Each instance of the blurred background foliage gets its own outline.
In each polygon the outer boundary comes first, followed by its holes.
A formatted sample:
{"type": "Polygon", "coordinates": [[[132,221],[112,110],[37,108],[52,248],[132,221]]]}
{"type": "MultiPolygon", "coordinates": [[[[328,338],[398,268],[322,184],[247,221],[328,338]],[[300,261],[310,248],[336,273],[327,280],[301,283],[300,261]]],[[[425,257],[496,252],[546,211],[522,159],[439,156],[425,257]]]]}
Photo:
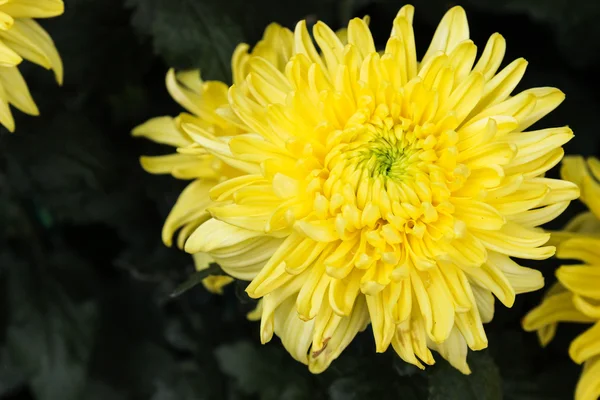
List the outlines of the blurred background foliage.
{"type": "MultiPolygon", "coordinates": [[[[168,295],[194,271],[191,257],[160,242],[161,224],[186,182],[144,173],[138,163],[138,155],[166,153],[167,149],[129,136],[131,128],[153,116],[180,113],[163,85],[167,67],[202,69],[203,78],[229,81],[231,52],[239,41],[256,42],[265,26],[274,20],[291,28],[298,19],[323,20],[338,29],[349,17],[370,14],[376,42],[383,45],[401,1],[377,0],[66,0],[65,16],[42,22],[54,38],[65,62],[65,86],[56,88],[50,73],[28,64],[22,67],[42,114],[40,119],[17,115],[17,134],[0,133],[0,400],[71,400],[314,399],[350,400],[373,399],[570,399],[580,369],[567,358],[567,344],[579,330],[577,326],[561,326],[557,339],[546,349],[540,348],[535,337],[520,330],[520,319],[540,298],[541,292],[520,296],[511,311],[498,304],[494,321],[487,326],[491,348],[469,355],[473,375],[465,377],[442,361],[424,372],[404,363],[391,352],[376,355],[370,334],[362,333],[326,373],[314,376],[288,356],[276,339],[266,346],[259,345],[258,324],[246,321],[245,314],[254,307],[239,284],[228,287],[223,296],[211,295],[200,285],[173,299],[168,295]]],[[[600,66],[600,2],[584,0],[464,0],[475,43],[482,47],[489,35],[499,30],[508,40],[507,61],[522,56],[531,61],[521,87],[556,86],[568,94],[565,104],[543,121],[543,126],[571,125],[577,136],[566,148],[567,153],[598,154],[597,118],[600,102],[595,76],[600,66]]],[[[446,0],[416,0],[415,31],[421,56],[443,12],[456,3],[446,0]]],[[[556,261],[536,263],[551,283],[556,261]]],[[[559,227],[582,206],[575,204],[552,227],[559,227]]]]}

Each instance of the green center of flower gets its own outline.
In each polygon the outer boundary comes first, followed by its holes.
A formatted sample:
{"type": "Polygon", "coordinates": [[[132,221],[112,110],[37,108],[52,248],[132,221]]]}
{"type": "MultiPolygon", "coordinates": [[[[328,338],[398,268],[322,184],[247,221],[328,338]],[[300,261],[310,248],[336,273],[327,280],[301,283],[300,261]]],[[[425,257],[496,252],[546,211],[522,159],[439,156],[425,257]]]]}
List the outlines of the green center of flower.
{"type": "Polygon", "coordinates": [[[391,182],[407,181],[416,173],[415,169],[419,164],[420,149],[416,148],[411,132],[406,132],[400,127],[393,127],[389,129],[385,127],[378,127],[371,125],[365,125],[363,132],[352,138],[342,151],[345,159],[346,168],[363,171],[362,179],[381,179],[386,186],[391,182]]]}
{"type": "Polygon", "coordinates": [[[412,152],[408,149],[401,147],[397,141],[394,141],[385,136],[380,136],[364,144],[360,154],[363,159],[357,163],[369,172],[369,176],[373,178],[380,176],[395,180],[400,180],[406,175],[409,159],[412,152]]]}

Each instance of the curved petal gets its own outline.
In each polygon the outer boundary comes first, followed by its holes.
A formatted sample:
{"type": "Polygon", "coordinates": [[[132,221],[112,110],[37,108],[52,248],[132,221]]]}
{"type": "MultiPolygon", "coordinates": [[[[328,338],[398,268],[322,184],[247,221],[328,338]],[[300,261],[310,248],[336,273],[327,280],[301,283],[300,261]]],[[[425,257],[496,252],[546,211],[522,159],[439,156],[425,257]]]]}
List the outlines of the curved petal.
{"type": "Polygon", "coordinates": [[[176,122],[174,118],[167,116],[153,118],[136,127],[132,131],[132,135],[136,137],[144,137],[155,142],[175,147],[185,147],[193,143],[185,133],[177,128],[176,122]]]}
{"type": "Polygon", "coordinates": [[[27,114],[36,116],[39,115],[39,111],[33,99],[32,98],[27,85],[17,67],[3,67],[0,71],[0,86],[3,86],[5,91],[7,101],[18,109],[27,114]]]}
{"type": "Polygon", "coordinates": [[[594,322],[594,320],[585,315],[575,308],[572,299],[573,295],[569,292],[565,292],[548,297],[537,307],[528,313],[522,321],[523,327],[526,331],[533,331],[558,322],[594,322]]]}
{"type": "Polygon", "coordinates": [[[421,62],[421,66],[425,64],[437,51],[442,51],[448,54],[461,42],[469,39],[469,28],[466,14],[463,8],[459,6],[455,6],[446,13],[442,19],[435,32],[434,36],[428,49],[421,62]]]}
{"type": "Polygon", "coordinates": [[[63,0],[10,0],[0,4],[0,11],[8,14],[15,18],[45,18],[54,17],[60,15],[64,12],[64,5],[63,0]]]}
{"type": "Polygon", "coordinates": [[[558,279],[567,289],[576,294],[596,300],[600,300],[600,267],[585,265],[573,265],[569,266],[562,266],[555,272],[558,279]]]}
{"type": "Polygon", "coordinates": [[[225,272],[234,277],[243,280],[250,280],[254,278],[281,244],[284,239],[273,238],[260,233],[239,228],[214,219],[210,219],[194,231],[185,244],[185,251],[190,253],[205,252],[212,256],[225,272]]]}
{"type": "Polygon", "coordinates": [[[54,70],[55,78],[59,85],[63,82],[63,64],[61,58],[51,37],[37,22],[32,19],[24,18],[18,18],[10,30],[6,31],[0,31],[0,39],[3,41],[22,57],[47,69],[54,70]]]}
{"type": "Polygon", "coordinates": [[[580,379],[577,385],[575,396],[575,400],[593,400],[600,397],[600,357],[596,357],[586,362],[580,379]]]}
{"type": "Polygon", "coordinates": [[[458,328],[454,325],[447,339],[441,343],[432,342],[428,344],[430,348],[436,351],[454,367],[464,374],[470,375],[471,371],[467,363],[468,346],[464,338],[458,328]]]}
{"type": "Polygon", "coordinates": [[[209,218],[206,212],[206,208],[212,203],[207,193],[213,185],[212,182],[207,182],[200,180],[196,180],[191,183],[183,190],[168,216],[163,226],[162,233],[162,239],[165,244],[170,247],[172,245],[172,241],[175,231],[185,225],[197,220],[201,223],[209,218]]]}
{"type": "Polygon", "coordinates": [[[357,333],[364,330],[368,324],[369,320],[369,316],[365,300],[365,296],[359,296],[356,301],[353,311],[349,317],[343,317],[335,316],[341,320],[335,329],[330,329],[324,333],[323,347],[316,349],[314,342],[309,359],[309,368],[312,373],[321,373],[336,359],[355,337],[357,333]]]}
{"type": "Polygon", "coordinates": [[[569,350],[569,355],[576,363],[580,364],[593,357],[596,357],[600,355],[600,322],[596,322],[593,326],[577,337],[571,344],[569,350]]]}
{"type": "Polygon", "coordinates": [[[295,311],[295,296],[291,296],[276,309],[274,319],[274,332],[281,340],[283,345],[293,358],[302,363],[308,366],[309,358],[309,350],[312,344],[312,340],[315,320],[305,321],[301,320],[295,311]]]}

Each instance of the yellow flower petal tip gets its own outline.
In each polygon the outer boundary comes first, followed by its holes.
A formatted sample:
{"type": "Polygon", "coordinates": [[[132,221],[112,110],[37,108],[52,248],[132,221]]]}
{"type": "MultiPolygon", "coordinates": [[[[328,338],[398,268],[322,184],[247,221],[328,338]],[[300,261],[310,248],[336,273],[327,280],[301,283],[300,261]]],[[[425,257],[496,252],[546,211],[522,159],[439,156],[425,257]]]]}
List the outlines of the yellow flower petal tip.
{"type": "Polygon", "coordinates": [[[64,12],[64,5],[62,0],[33,1],[29,0],[0,1],[0,68],[0,111],[0,124],[12,133],[15,129],[11,106],[27,114],[35,116],[39,115],[39,111],[30,93],[27,85],[17,67],[25,59],[54,71],[57,82],[61,86],[63,77],[63,65],[57,50],[49,35],[33,18],[45,18],[58,16],[64,12]]]}
{"type": "Polygon", "coordinates": [[[581,201],[589,207],[590,212],[585,212],[573,218],[561,232],[552,233],[558,246],[556,256],[563,259],[579,260],[579,264],[561,266],[556,272],[558,283],[549,290],[541,304],[527,314],[522,322],[524,330],[537,332],[543,346],[547,345],[553,337],[560,322],[588,323],[593,325],[573,341],[569,349],[569,354],[574,362],[585,365],[575,392],[575,400],[594,400],[600,396],[600,295],[600,220],[600,161],[595,158],[584,159],[580,156],[569,156],[564,159],[561,169],[562,178],[570,181],[581,189],[581,201]]]}
{"type": "Polygon", "coordinates": [[[579,193],[574,183],[543,177],[563,156],[562,145],[573,137],[569,128],[528,129],[561,103],[565,95],[555,88],[535,88],[512,94],[525,72],[527,61],[519,59],[500,70],[506,46],[503,36],[492,34],[478,60],[464,9],[456,6],[444,16],[425,55],[417,57],[412,22],[415,8],[406,5],[398,12],[385,48],[377,50],[366,19],[354,19],[338,33],[319,21],[309,34],[306,22],[299,22],[293,32],[276,24],[269,25],[256,47],[240,44],[232,56],[233,86],[202,80],[198,71],[167,72],[166,83],[172,97],[188,111],[177,118],[159,117],[134,130],[134,134],[177,147],[176,153],[155,158],[144,166],[150,171],[193,180],[181,195],[166,222],[163,239],[179,230],[177,244],[190,253],[205,252],[231,277],[250,281],[246,292],[259,301],[261,341],[268,342],[275,333],[292,356],[315,373],[323,372],[357,334],[371,324],[377,352],[383,352],[391,345],[402,359],[421,368],[434,363],[433,349],[463,373],[471,372],[466,362],[468,350],[484,349],[488,343],[483,324],[493,318],[496,298],[510,308],[516,295],[543,287],[541,273],[518,265],[511,257],[537,260],[553,256],[555,247],[545,245],[551,235],[538,228],[558,216],[579,193]]]}

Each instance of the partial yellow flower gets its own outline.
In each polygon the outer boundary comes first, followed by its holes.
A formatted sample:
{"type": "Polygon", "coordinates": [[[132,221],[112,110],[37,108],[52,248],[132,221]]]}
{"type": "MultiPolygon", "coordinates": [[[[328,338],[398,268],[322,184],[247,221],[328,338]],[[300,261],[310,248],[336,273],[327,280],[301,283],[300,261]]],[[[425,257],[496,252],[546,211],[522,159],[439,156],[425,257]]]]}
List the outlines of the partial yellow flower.
{"type": "Polygon", "coordinates": [[[24,59],[28,60],[54,72],[57,82],[62,85],[63,73],[62,62],[54,43],[46,31],[36,22],[33,18],[48,18],[60,15],[64,12],[64,5],[62,0],[0,0],[0,124],[11,132],[15,131],[15,123],[10,109],[9,104],[23,112],[32,115],[39,115],[39,111],[31,96],[27,85],[17,67],[24,59]]]}
{"type": "Polygon", "coordinates": [[[564,231],[552,236],[558,243],[557,258],[582,260],[580,265],[561,266],[556,272],[558,281],[547,293],[542,303],[525,317],[523,324],[526,331],[536,331],[543,346],[547,345],[555,335],[558,322],[593,323],[592,327],[575,339],[569,349],[570,356],[578,364],[584,363],[583,371],[574,396],[578,400],[594,400],[600,397],[600,182],[600,161],[594,157],[586,160],[579,156],[569,156],[564,159],[561,171],[562,177],[575,183],[581,188],[581,199],[591,211],[582,213],[574,218],[567,226],[564,231]]]}
{"type": "MultiPolygon", "coordinates": [[[[140,160],[145,171],[156,174],[170,174],[176,178],[193,180],[184,190],[167,218],[162,231],[163,242],[170,247],[175,234],[178,229],[177,246],[183,248],[185,241],[195,229],[210,218],[207,207],[213,203],[209,196],[209,191],[220,182],[242,175],[243,171],[238,168],[243,163],[216,157],[194,141],[180,126],[182,120],[193,124],[217,137],[229,137],[248,132],[247,128],[239,121],[230,122],[232,115],[225,119],[222,114],[232,114],[227,98],[228,85],[218,81],[202,81],[199,70],[176,72],[172,69],[166,74],[166,86],[170,95],[188,112],[178,117],[162,116],[151,119],[132,130],[134,136],[142,137],[177,148],[176,153],[160,156],[142,156],[140,160]]],[[[291,50],[291,34],[276,24],[272,24],[265,31],[263,39],[255,46],[252,53],[270,61],[274,65],[285,65],[285,61],[291,54],[285,54],[286,49],[291,50]]],[[[240,45],[232,58],[233,81],[239,85],[247,73],[248,45],[240,45]]],[[[222,288],[233,280],[230,276],[211,276],[203,280],[204,286],[211,292],[222,293],[222,288]]],[[[193,260],[198,271],[208,268],[209,264],[219,259],[218,253],[212,257],[204,253],[196,253],[193,260]]]]}
{"type": "Polygon", "coordinates": [[[418,63],[412,26],[413,6],[400,9],[384,52],[378,53],[366,21],[354,18],[347,27],[347,45],[322,21],[313,26],[314,45],[304,20],[298,23],[293,33],[281,29],[278,50],[267,55],[247,54],[245,44],[233,56],[244,59],[244,68],[234,68],[235,84],[228,90],[228,106],[218,114],[242,130],[236,135],[217,135],[196,119],[182,116],[179,125],[195,144],[241,173],[210,188],[210,216],[192,232],[186,229],[185,251],[207,253],[232,277],[251,281],[246,291],[253,298],[261,298],[261,339],[266,343],[276,333],[292,356],[317,373],[326,369],[358,332],[371,323],[378,353],[392,346],[404,360],[420,367],[435,363],[430,349],[434,349],[465,374],[470,372],[466,362],[467,348],[478,350],[488,346],[483,324],[493,318],[494,296],[510,308],[517,294],[542,288],[542,274],[519,265],[510,258],[545,259],[555,254],[553,246],[544,246],[550,236],[537,227],[557,217],[579,193],[575,184],[543,177],[564,156],[561,146],[574,136],[568,127],[528,130],[530,126],[557,107],[565,97],[557,88],[535,88],[510,96],[526,70],[526,61],[518,58],[496,74],[505,53],[505,41],[499,33],[491,36],[478,61],[463,8],[453,7],[442,20],[425,55],[418,63]]]}

